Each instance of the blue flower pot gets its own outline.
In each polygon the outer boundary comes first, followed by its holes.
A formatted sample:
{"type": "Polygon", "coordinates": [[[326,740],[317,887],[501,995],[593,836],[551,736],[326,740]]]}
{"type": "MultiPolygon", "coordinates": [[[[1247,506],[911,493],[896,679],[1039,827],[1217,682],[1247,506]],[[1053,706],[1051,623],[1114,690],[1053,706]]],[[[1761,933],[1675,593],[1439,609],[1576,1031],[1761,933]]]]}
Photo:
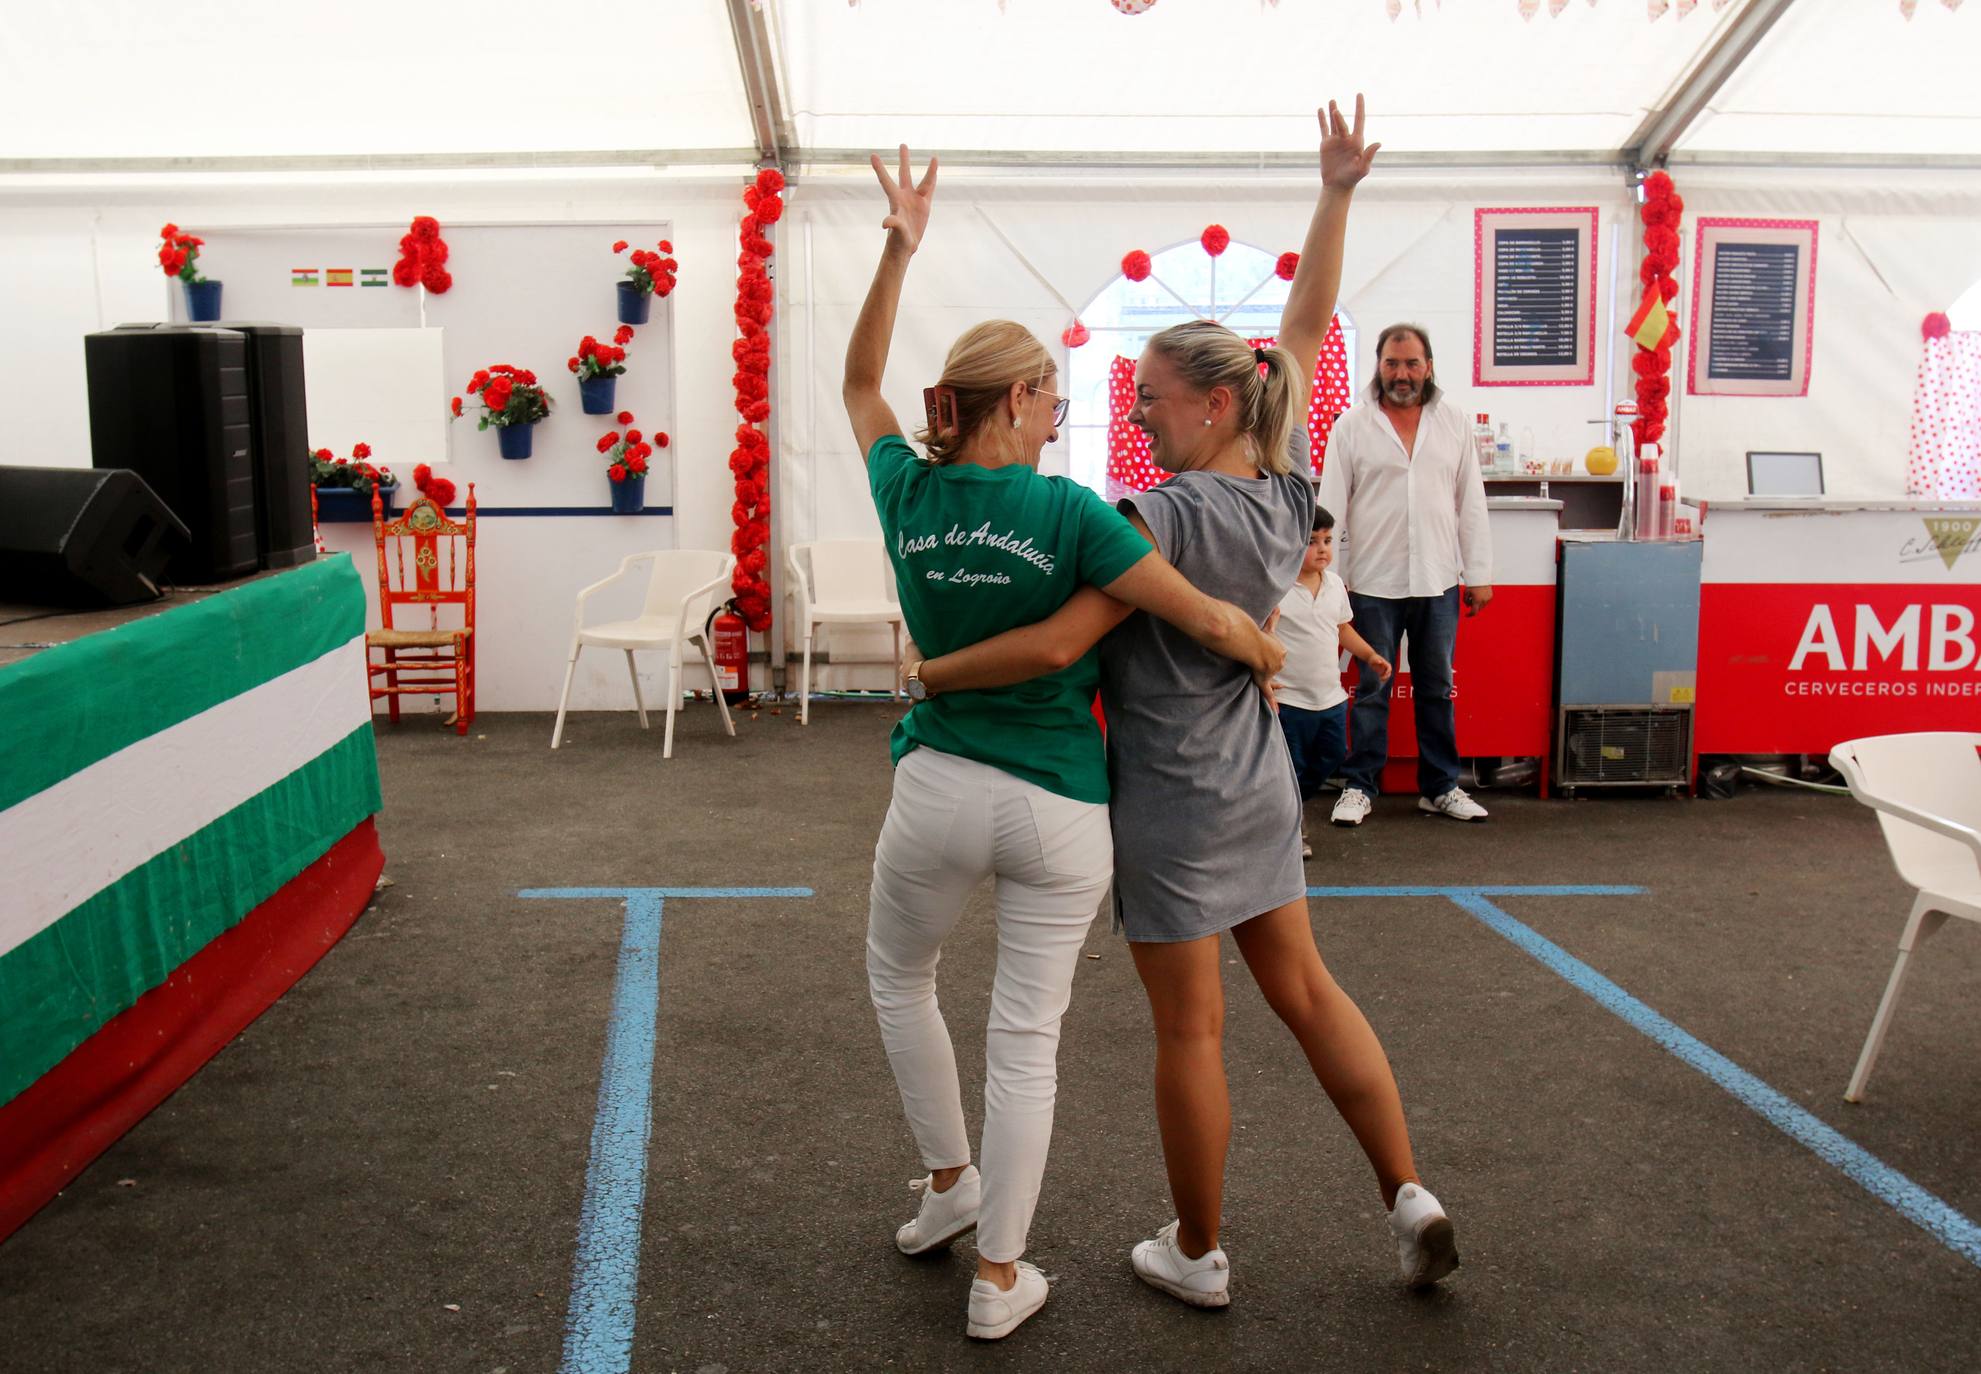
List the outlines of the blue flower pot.
{"type": "Polygon", "coordinates": [[[631,281],[622,281],[617,284],[619,322],[630,325],[643,325],[648,323],[651,311],[652,297],[650,293],[640,291],[631,281]]]}
{"type": "MultiPolygon", "coordinates": [[[[320,487],[316,487],[317,518],[319,523],[344,523],[369,522],[372,517],[371,495],[348,487],[320,487]]],[[[384,516],[388,520],[396,516],[397,483],[380,487],[384,516]]]]}
{"type": "Polygon", "coordinates": [[[218,321],[221,317],[222,283],[216,279],[195,283],[184,283],[187,310],[189,321],[197,323],[218,321]]]}
{"type": "Polygon", "coordinates": [[[599,376],[590,378],[580,377],[579,384],[583,414],[613,414],[616,409],[615,400],[616,376],[599,376]]]}
{"type": "Polygon", "coordinates": [[[639,514],[644,508],[644,474],[628,476],[623,482],[612,482],[608,479],[612,512],[616,514],[639,514]]]}
{"type": "Polygon", "coordinates": [[[532,456],[534,422],[498,427],[498,437],[500,456],[504,459],[526,459],[532,456]]]}

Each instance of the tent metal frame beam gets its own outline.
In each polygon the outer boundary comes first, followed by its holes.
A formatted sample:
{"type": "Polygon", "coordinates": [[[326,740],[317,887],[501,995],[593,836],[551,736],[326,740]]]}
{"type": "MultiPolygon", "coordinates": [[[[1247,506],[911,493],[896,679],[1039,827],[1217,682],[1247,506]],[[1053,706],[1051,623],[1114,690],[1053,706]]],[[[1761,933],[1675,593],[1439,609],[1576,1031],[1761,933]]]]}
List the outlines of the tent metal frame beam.
{"type": "Polygon", "coordinates": [[[1668,161],[1676,145],[1726,83],[1788,10],[1793,0],[1750,0],[1705,54],[1680,80],[1661,108],[1651,112],[1625,144],[1625,156],[1633,176],[1668,161]]]}
{"type": "Polygon", "coordinates": [[[748,0],[726,0],[735,50],[758,148],[756,161],[766,165],[784,166],[795,140],[773,55],[771,36],[764,9],[748,0]]]}
{"type": "Polygon", "coordinates": [[[579,168],[744,167],[758,161],[759,150],[747,147],[694,150],[569,150],[522,152],[413,153],[104,158],[0,158],[0,175],[210,174],[280,172],[339,173],[418,172],[442,170],[549,170],[579,168]]]}

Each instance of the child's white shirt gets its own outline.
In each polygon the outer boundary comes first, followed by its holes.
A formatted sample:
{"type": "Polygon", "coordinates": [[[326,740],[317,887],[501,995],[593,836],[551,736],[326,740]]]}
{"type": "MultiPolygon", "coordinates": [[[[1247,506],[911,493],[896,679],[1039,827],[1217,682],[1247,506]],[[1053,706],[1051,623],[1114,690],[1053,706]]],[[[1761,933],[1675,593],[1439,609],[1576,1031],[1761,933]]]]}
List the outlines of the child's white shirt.
{"type": "Polygon", "coordinates": [[[1340,627],[1354,618],[1343,580],[1330,568],[1323,572],[1320,588],[1313,593],[1297,580],[1282,598],[1276,633],[1286,647],[1287,656],[1279,677],[1278,701],[1305,710],[1326,710],[1347,700],[1340,667],[1340,627]]]}

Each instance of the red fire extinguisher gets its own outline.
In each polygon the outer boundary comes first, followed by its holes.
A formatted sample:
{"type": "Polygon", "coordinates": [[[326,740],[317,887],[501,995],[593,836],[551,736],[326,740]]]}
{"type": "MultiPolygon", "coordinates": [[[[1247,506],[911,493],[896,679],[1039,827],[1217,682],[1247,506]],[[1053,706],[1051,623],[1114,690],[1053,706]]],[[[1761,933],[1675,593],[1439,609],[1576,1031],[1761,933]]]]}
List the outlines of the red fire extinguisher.
{"type": "Polygon", "coordinates": [[[726,602],[712,620],[712,652],[715,665],[716,686],[730,705],[741,703],[749,697],[747,625],[736,612],[733,602],[726,602]]]}

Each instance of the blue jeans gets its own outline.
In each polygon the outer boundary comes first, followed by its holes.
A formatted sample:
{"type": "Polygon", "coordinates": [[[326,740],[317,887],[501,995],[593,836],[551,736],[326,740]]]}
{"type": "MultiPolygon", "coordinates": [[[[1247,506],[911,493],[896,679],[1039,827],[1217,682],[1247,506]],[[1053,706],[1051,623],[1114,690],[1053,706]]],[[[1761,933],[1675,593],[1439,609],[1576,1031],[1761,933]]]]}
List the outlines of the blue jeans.
{"type": "Polygon", "coordinates": [[[1289,749],[1302,800],[1311,799],[1341,768],[1347,753],[1346,727],[1348,703],[1343,702],[1319,711],[1284,705],[1279,706],[1278,718],[1289,749]]]}
{"type": "MultiPolygon", "coordinates": [[[[1418,784],[1421,795],[1434,799],[1458,784],[1459,766],[1452,687],[1452,665],[1460,602],[1456,585],[1437,597],[1377,598],[1349,592],[1355,630],[1380,654],[1395,663],[1398,640],[1407,634],[1418,750],[1418,784]]],[[[1391,687],[1364,664],[1352,708],[1352,747],[1344,773],[1347,784],[1373,797],[1379,794],[1381,773],[1388,758],[1387,732],[1391,687]]]]}

